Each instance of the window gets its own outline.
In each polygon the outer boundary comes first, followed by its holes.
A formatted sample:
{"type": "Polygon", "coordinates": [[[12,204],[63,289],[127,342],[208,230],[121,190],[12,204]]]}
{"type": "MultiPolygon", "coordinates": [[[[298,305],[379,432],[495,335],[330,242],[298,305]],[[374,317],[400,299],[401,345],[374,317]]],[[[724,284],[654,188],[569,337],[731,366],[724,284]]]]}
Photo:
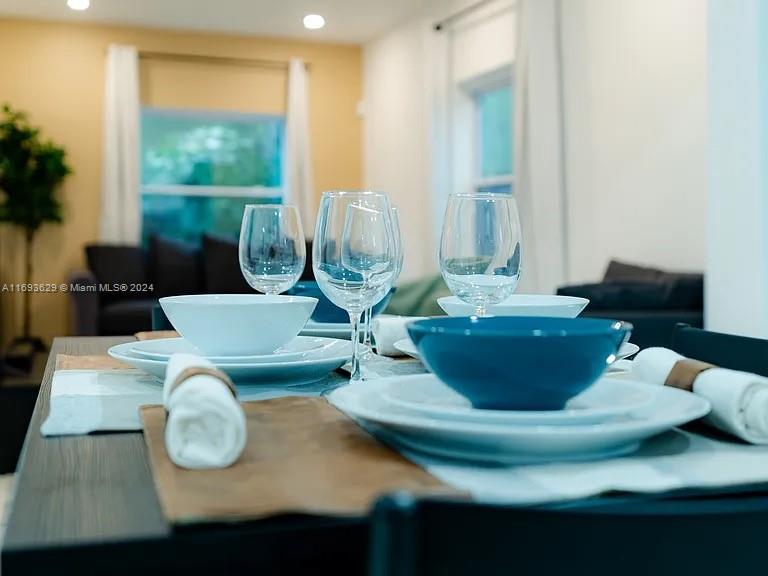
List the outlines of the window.
{"type": "Polygon", "coordinates": [[[141,143],[143,242],[155,233],[189,242],[198,242],[203,232],[238,238],[244,205],[254,203],[280,203],[284,119],[278,116],[217,112],[185,111],[145,108],[142,112],[141,143]]]}
{"type": "Polygon", "coordinates": [[[512,193],[514,181],[513,150],[513,98],[511,85],[508,81],[475,91],[473,96],[475,108],[475,151],[476,163],[475,190],[479,192],[502,193],[512,193]]]}

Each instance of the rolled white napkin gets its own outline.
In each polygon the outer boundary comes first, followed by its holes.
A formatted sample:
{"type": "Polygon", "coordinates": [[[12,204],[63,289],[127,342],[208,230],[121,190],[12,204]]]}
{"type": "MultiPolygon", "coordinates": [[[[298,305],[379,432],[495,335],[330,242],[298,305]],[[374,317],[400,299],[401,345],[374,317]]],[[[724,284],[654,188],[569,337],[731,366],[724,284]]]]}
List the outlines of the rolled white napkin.
{"type": "Polygon", "coordinates": [[[405,355],[394,347],[394,343],[398,341],[409,337],[406,326],[410,323],[419,320],[425,319],[425,317],[391,316],[379,316],[372,319],[372,330],[376,345],[376,350],[378,354],[386,356],[401,356],[405,355]]]}
{"type": "Polygon", "coordinates": [[[225,468],[233,464],[245,449],[247,432],[245,414],[233,391],[224,380],[210,374],[198,374],[190,376],[174,387],[174,383],[182,372],[190,368],[216,369],[214,365],[205,359],[191,354],[178,353],[171,356],[167,368],[163,391],[163,402],[168,414],[165,431],[165,444],[170,458],[177,466],[193,469],[225,468]]]}
{"type": "MultiPolygon", "coordinates": [[[[707,399],[712,404],[712,411],[704,418],[709,424],[753,444],[768,444],[768,379],[755,374],[714,367],[699,373],[693,384],[693,392],[707,399]]],[[[663,348],[649,348],[639,352],[632,364],[632,374],[641,380],[657,384],[663,385],[675,364],[685,358],[671,350],[663,348]]]]}

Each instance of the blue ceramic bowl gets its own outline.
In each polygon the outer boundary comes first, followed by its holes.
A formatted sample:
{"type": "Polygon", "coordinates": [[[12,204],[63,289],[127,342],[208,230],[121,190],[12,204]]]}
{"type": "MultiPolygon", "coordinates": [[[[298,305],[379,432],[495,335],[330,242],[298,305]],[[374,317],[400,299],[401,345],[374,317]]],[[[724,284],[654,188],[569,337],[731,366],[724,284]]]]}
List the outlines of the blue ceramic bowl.
{"type": "Polygon", "coordinates": [[[620,347],[629,337],[632,325],[619,321],[593,318],[499,317],[480,318],[471,317],[448,317],[418,321],[408,325],[408,331],[426,365],[446,384],[467,398],[475,408],[521,410],[561,410],[566,401],[586,389],[600,377],[620,347]]]}
{"type": "MultiPolygon", "coordinates": [[[[315,322],[328,323],[349,323],[349,316],[346,311],[332,303],[323,293],[315,281],[298,282],[292,289],[287,292],[291,295],[315,297],[319,301],[311,317],[315,322]]],[[[383,312],[390,300],[392,295],[396,289],[392,288],[387,296],[386,296],[377,304],[373,307],[372,314],[375,316],[383,312]]]]}

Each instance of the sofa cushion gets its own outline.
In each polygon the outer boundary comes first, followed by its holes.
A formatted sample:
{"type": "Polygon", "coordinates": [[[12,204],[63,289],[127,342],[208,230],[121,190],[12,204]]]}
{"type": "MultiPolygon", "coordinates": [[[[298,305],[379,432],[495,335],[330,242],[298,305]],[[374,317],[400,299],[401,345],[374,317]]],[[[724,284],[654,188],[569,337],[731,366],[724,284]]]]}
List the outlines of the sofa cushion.
{"type": "MultiPolygon", "coordinates": [[[[143,284],[148,283],[147,262],[144,250],[139,247],[115,245],[86,245],[86,256],[89,268],[99,284],[119,285],[124,284],[143,284]]],[[[99,290],[99,297],[102,304],[124,300],[133,300],[146,297],[146,292],[113,290],[109,291],[99,290]]]]}
{"type": "Polygon", "coordinates": [[[607,283],[620,282],[655,282],[662,281],[667,274],[660,270],[626,263],[615,260],[611,260],[609,263],[603,278],[603,282],[607,283]]]}
{"type": "Polygon", "coordinates": [[[231,240],[219,237],[203,235],[202,260],[204,283],[204,291],[208,293],[253,293],[254,291],[246,282],[240,269],[237,243],[231,240]]]}
{"type": "Polygon", "coordinates": [[[153,298],[145,298],[115,302],[106,305],[102,308],[99,320],[99,335],[131,335],[137,332],[152,330],[152,310],[157,300],[153,298]]]}
{"type": "Polygon", "coordinates": [[[591,300],[586,310],[592,311],[605,310],[660,310],[669,308],[668,299],[669,288],[665,285],[654,283],[630,282],[616,283],[603,283],[569,286],[558,289],[557,293],[561,295],[581,297],[591,300]]]}
{"type": "Polygon", "coordinates": [[[154,286],[154,294],[158,297],[200,293],[203,289],[200,251],[193,245],[154,235],[149,239],[149,258],[152,282],[154,286]]]}
{"type": "Polygon", "coordinates": [[[666,282],[669,287],[668,302],[670,308],[689,310],[702,310],[704,306],[704,278],[703,274],[674,273],[676,274],[668,274],[666,282]]]}

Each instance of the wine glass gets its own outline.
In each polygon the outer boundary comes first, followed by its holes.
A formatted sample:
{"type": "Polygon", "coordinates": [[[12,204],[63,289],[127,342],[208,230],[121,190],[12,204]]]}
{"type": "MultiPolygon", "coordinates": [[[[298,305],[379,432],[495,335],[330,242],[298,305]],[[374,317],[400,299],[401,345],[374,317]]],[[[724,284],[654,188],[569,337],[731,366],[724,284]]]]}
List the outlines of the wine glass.
{"type": "Polygon", "coordinates": [[[396,282],[401,273],[404,261],[404,252],[402,240],[402,235],[399,217],[399,210],[397,206],[391,206],[391,215],[396,263],[394,281],[396,282]]]}
{"type": "Polygon", "coordinates": [[[319,208],[313,247],[313,269],[320,289],[333,303],[347,311],[350,318],[353,348],[352,369],[352,381],[361,380],[359,361],[360,320],[362,312],[377,302],[390,290],[394,278],[391,217],[388,198],[384,194],[372,192],[357,192],[333,191],[323,193],[319,208]]]}
{"type": "Polygon", "coordinates": [[[457,194],[449,196],[444,219],[440,249],[440,262],[441,272],[450,291],[461,300],[474,306],[476,316],[485,316],[488,307],[499,303],[511,295],[517,287],[521,269],[521,232],[517,207],[514,197],[507,194],[477,193],[473,194],[457,194]]]}
{"type": "MultiPolygon", "coordinates": [[[[394,274],[392,284],[396,283],[402,270],[404,255],[402,244],[402,238],[399,220],[398,207],[393,205],[390,210],[390,214],[393,234],[392,238],[393,242],[393,256],[394,274]]],[[[365,360],[372,352],[371,340],[372,328],[372,308],[367,308],[364,314],[364,330],[363,349],[361,355],[361,359],[365,360]]],[[[382,298],[386,297],[386,293],[383,293],[382,298]]]]}
{"type": "Polygon", "coordinates": [[[299,213],[296,206],[259,204],[245,206],[241,229],[239,247],[239,260],[242,273],[249,285],[253,288],[268,295],[277,295],[291,288],[302,274],[306,259],[306,247],[299,213]]]}

